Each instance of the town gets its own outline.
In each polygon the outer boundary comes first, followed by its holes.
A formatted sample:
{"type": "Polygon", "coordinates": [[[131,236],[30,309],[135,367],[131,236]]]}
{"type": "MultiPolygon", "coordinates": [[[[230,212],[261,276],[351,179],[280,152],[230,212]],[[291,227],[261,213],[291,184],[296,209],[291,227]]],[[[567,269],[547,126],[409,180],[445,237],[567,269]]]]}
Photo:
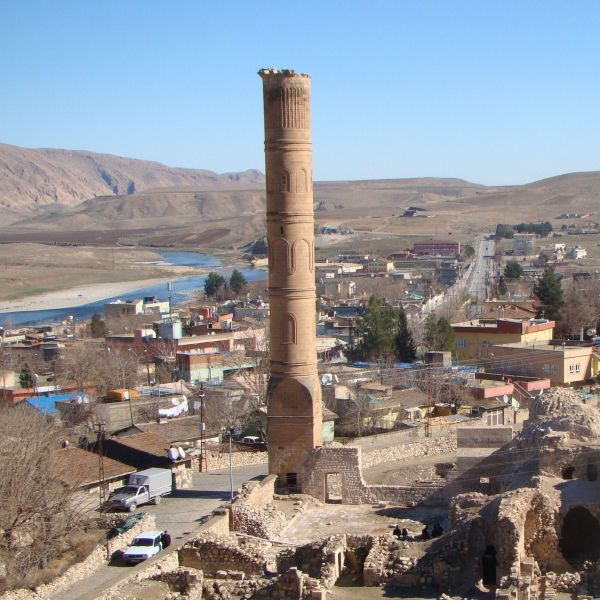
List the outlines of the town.
{"type": "MultiPolygon", "coordinates": [[[[162,297],[110,300],[92,317],[10,327],[10,314],[0,332],[2,381],[2,542],[0,575],[6,599],[51,598],[342,598],[343,589],[364,599],[399,590],[425,597],[479,595],[500,598],[552,598],[564,593],[586,598],[600,594],[598,476],[600,450],[597,254],[583,244],[598,231],[591,214],[560,214],[554,219],[585,222],[585,226],[544,222],[498,223],[467,241],[423,236],[404,248],[390,235],[387,252],[363,251],[352,227],[315,223],[311,173],[310,78],[290,70],[261,69],[265,109],[267,236],[248,246],[242,259],[267,271],[250,282],[239,269],[209,271],[201,288],[184,302],[173,302],[171,282],[162,297]]],[[[428,209],[408,204],[400,219],[428,218],[428,209]]]]}
{"type": "Polygon", "coordinates": [[[2,30],[0,117],[0,599],[7,600],[590,600],[600,597],[600,174],[598,163],[600,81],[598,77],[600,3],[514,1],[245,2],[26,0],[0,3],[2,30]]]}

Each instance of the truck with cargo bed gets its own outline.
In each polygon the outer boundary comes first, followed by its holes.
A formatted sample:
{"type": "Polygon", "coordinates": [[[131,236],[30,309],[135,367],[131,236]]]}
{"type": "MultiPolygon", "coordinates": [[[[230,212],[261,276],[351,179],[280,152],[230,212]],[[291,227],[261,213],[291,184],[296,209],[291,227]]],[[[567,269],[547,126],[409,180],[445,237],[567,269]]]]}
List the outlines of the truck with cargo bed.
{"type": "Polygon", "coordinates": [[[169,469],[151,468],[130,475],[126,486],[117,489],[112,492],[106,502],[105,507],[106,510],[120,510],[134,512],[138,506],[152,501],[156,504],[159,504],[164,496],[172,492],[172,474],[169,469]]]}

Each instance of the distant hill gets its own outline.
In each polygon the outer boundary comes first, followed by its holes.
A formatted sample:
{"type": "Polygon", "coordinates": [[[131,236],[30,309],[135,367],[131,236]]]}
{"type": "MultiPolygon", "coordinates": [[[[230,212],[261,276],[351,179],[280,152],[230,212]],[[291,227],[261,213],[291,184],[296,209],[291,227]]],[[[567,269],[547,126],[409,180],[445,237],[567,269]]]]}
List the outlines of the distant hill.
{"type": "MultiPolygon", "coordinates": [[[[56,150],[32,150],[0,145],[0,241],[47,241],[53,243],[115,243],[169,246],[239,248],[265,234],[265,201],[264,176],[256,170],[221,175],[208,171],[170,168],[157,163],[84,152],[56,150]]],[[[357,235],[334,243],[356,244],[356,237],[368,235],[402,247],[416,236],[456,236],[463,240],[472,240],[477,233],[493,231],[497,223],[516,223],[524,221],[553,221],[557,229],[565,220],[554,221],[562,212],[586,214],[586,218],[575,222],[575,226],[588,226],[600,221],[600,172],[565,174],[524,185],[508,186],[485,186],[454,178],[425,178],[324,182],[315,182],[314,195],[316,224],[343,225],[357,235]],[[415,218],[404,218],[404,210],[410,206],[423,208],[415,218]]]]}
{"type": "Polygon", "coordinates": [[[74,207],[95,196],[119,195],[130,195],[152,189],[171,188],[227,188],[259,184],[265,180],[260,171],[250,170],[238,173],[218,174],[208,170],[173,168],[159,163],[90,152],[53,149],[29,149],[0,143],[0,206],[13,212],[24,214],[41,207],[52,206],[74,207]]]}

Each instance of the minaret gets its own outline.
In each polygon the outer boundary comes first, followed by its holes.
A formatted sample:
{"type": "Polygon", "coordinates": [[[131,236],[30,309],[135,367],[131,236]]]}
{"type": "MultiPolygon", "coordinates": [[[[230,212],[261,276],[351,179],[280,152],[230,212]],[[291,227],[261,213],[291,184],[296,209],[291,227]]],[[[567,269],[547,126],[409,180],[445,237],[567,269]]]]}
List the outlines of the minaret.
{"type": "Polygon", "coordinates": [[[314,239],[314,217],[312,179],[312,151],[310,113],[310,76],[289,70],[262,69],[259,73],[263,81],[267,207],[267,232],[269,256],[270,347],[271,371],[268,392],[268,439],[269,473],[278,475],[281,482],[293,486],[302,484],[301,463],[306,453],[322,444],[322,423],[321,390],[316,361],[316,313],[314,239]]]}

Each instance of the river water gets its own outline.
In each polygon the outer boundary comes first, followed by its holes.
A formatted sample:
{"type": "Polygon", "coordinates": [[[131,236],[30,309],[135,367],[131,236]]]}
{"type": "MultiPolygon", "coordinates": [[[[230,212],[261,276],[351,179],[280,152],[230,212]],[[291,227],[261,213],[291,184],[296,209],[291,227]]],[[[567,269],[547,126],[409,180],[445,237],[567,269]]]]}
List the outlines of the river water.
{"type": "MultiPolygon", "coordinates": [[[[146,296],[155,296],[164,300],[168,297],[167,284],[167,278],[164,283],[146,286],[118,296],[108,296],[102,300],[76,307],[70,307],[47,310],[23,311],[0,314],[0,326],[6,324],[13,326],[36,323],[59,322],[72,315],[76,320],[87,320],[95,313],[102,315],[104,304],[117,299],[130,300],[146,296]]],[[[218,257],[194,252],[158,251],[167,264],[179,266],[191,266],[209,269],[220,273],[227,279],[234,267],[230,266],[224,266],[218,257]]],[[[172,298],[174,307],[190,299],[190,294],[203,288],[206,275],[200,275],[174,280],[172,298]]],[[[264,270],[247,267],[238,267],[248,281],[266,279],[268,273],[264,270]]]]}

